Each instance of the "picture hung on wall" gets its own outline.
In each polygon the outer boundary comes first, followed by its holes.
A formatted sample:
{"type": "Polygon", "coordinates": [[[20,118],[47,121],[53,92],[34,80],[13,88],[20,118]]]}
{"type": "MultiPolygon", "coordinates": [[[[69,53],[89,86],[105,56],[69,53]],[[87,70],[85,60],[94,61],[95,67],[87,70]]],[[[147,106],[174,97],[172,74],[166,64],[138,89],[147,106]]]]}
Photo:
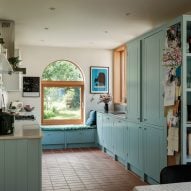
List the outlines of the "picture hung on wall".
{"type": "Polygon", "coordinates": [[[90,93],[97,93],[101,94],[102,93],[109,93],[109,67],[99,67],[93,66],[91,67],[90,68],[90,93]]]}
{"type": "Polygon", "coordinates": [[[40,77],[28,77],[24,76],[23,79],[23,97],[39,97],[40,95],[40,77]]]}

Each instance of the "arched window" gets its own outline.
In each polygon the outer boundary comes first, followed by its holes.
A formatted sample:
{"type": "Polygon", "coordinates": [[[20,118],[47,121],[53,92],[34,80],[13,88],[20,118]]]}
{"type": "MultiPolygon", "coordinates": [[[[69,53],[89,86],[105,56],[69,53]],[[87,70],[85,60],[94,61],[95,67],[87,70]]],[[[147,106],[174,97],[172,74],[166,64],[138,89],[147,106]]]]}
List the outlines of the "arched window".
{"type": "Polygon", "coordinates": [[[82,73],[78,66],[73,63],[69,61],[63,60],[59,60],[61,61],[56,61],[48,65],[43,72],[42,76],[41,87],[42,96],[41,97],[41,120],[42,124],[47,125],[52,125],[59,124],[57,125],[66,124],[83,124],[83,113],[84,87],[84,82],[82,73]]]}

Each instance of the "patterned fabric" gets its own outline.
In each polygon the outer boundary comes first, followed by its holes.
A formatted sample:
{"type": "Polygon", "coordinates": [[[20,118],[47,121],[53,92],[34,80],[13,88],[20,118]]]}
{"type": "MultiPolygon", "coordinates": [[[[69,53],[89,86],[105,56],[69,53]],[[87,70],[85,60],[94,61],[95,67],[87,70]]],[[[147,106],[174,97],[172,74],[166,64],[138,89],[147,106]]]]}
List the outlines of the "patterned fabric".
{"type": "Polygon", "coordinates": [[[48,131],[60,131],[75,130],[89,129],[93,129],[96,128],[96,125],[91,126],[85,125],[59,125],[53,126],[55,125],[51,125],[49,126],[41,126],[41,128],[44,132],[45,130],[48,131]]]}

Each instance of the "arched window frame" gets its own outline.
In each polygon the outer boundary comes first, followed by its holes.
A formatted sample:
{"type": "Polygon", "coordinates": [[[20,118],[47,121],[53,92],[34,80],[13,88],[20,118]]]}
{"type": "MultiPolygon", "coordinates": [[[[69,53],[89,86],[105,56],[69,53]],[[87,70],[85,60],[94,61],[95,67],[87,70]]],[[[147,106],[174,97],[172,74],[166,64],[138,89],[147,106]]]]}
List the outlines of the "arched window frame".
{"type": "MultiPolygon", "coordinates": [[[[74,65],[80,70],[83,80],[83,81],[56,81],[42,80],[41,83],[41,124],[44,125],[57,125],[74,124],[82,124],[84,123],[84,77],[82,71],[79,66],[72,62],[67,60],[62,60],[65,61],[66,61],[74,65]],[[48,119],[44,119],[44,88],[46,88],[47,87],[76,87],[80,88],[80,102],[81,118],[79,119],[51,119],[53,120],[48,119]]],[[[48,66],[53,63],[51,63],[43,70],[45,71],[48,66]]]]}

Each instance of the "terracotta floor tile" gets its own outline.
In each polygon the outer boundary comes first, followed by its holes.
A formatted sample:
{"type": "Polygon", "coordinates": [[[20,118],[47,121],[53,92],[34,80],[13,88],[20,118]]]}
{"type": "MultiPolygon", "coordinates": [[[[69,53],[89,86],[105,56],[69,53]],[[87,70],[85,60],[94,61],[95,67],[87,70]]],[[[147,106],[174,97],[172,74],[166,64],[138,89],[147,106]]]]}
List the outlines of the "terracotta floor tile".
{"type": "Polygon", "coordinates": [[[109,156],[98,149],[94,148],[87,148],[83,149],[47,150],[43,150],[42,163],[42,191],[131,191],[135,185],[144,185],[145,183],[132,173],[128,171],[119,163],[115,161],[109,156]]]}

